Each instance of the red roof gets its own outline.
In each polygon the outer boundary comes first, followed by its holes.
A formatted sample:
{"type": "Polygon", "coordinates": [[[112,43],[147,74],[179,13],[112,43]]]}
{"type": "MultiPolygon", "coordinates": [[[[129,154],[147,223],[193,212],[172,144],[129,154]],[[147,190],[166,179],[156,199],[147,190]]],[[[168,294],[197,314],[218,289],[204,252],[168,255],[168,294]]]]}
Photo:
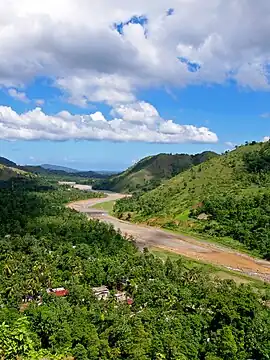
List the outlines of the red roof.
{"type": "Polygon", "coordinates": [[[132,305],[133,303],[133,299],[131,298],[127,298],[127,303],[128,305],[132,305]]]}
{"type": "Polygon", "coordinates": [[[68,290],[58,290],[60,291],[55,291],[54,294],[59,297],[66,296],[70,293],[69,292],[68,290]]]}
{"type": "Polygon", "coordinates": [[[63,288],[56,288],[54,289],[47,289],[47,293],[49,294],[53,294],[58,297],[63,297],[68,295],[69,293],[69,291],[63,288]]]}

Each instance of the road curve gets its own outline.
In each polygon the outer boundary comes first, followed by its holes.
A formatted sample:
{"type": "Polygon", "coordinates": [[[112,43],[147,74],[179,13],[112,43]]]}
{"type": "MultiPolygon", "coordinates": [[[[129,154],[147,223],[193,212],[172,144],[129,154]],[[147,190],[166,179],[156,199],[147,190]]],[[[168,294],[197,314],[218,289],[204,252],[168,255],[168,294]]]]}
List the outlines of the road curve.
{"type": "Polygon", "coordinates": [[[119,229],[125,235],[134,237],[139,248],[148,247],[155,247],[181,254],[190,258],[210,263],[251,276],[259,278],[264,281],[270,282],[270,262],[254,258],[231,249],[215,244],[204,241],[200,241],[185,235],[177,234],[172,234],[158,228],[140,225],[135,224],[120,220],[111,216],[104,211],[93,208],[93,206],[99,203],[121,199],[127,195],[112,193],[108,193],[106,198],[97,198],[74,202],[67,205],[70,208],[85,214],[91,218],[98,219],[107,223],[113,224],[116,229],[119,229]]]}

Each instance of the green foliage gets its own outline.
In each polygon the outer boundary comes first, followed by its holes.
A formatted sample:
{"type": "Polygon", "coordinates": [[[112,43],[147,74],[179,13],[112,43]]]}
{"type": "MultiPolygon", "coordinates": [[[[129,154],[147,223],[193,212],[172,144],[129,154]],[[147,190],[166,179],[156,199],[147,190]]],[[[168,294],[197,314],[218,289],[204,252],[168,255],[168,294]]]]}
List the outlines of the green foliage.
{"type": "Polygon", "coordinates": [[[248,171],[253,173],[268,172],[270,171],[270,142],[268,142],[263,145],[259,151],[254,151],[246,153],[245,153],[243,158],[246,166],[247,170],[248,171]]]}
{"type": "Polygon", "coordinates": [[[4,323],[0,324],[0,354],[1,358],[8,359],[13,359],[20,355],[27,355],[34,349],[34,345],[33,336],[29,330],[29,323],[26,318],[20,318],[11,326],[4,323]]]}
{"type": "Polygon", "coordinates": [[[270,193],[266,192],[261,192],[255,194],[251,193],[241,196],[229,195],[225,194],[216,196],[211,196],[204,202],[203,206],[192,212],[193,216],[197,217],[200,213],[205,213],[211,216],[211,220],[202,224],[200,231],[207,232],[217,236],[230,236],[244,244],[247,248],[252,250],[255,249],[266,259],[270,259],[270,233],[269,229],[270,215],[270,193]]]}
{"type": "Polygon", "coordinates": [[[174,230],[185,228],[217,237],[229,237],[238,241],[256,254],[266,258],[270,258],[270,198],[269,194],[270,176],[270,143],[258,143],[252,142],[233,151],[211,159],[180,174],[153,190],[139,196],[135,196],[117,201],[114,207],[115,214],[120,218],[126,218],[129,213],[129,220],[140,221],[152,223],[174,230]],[[197,216],[204,213],[211,216],[206,219],[199,221],[197,216]],[[190,214],[189,218],[183,217],[182,214],[190,214]]]}
{"type": "Polygon", "coordinates": [[[157,187],[165,180],[173,177],[194,165],[198,165],[211,158],[217,156],[216,153],[208,151],[196,155],[180,154],[160,154],[153,156],[146,157],[138,162],[136,164],[125,171],[102,181],[97,182],[94,186],[95,189],[106,189],[111,191],[138,194],[149,191],[157,187]]]}
{"type": "Polygon", "coordinates": [[[55,360],[74,359],[89,360],[108,359],[152,360],[163,359],[169,360],[200,359],[248,359],[269,360],[270,316],[269,308],[264,305],[268,297],[252,290],[249,286],[238,286],[232,281],[212,280],[206,273],[195,268],[189,269],[183,261],[160,260],[146,250],[142,253],[138,252],[131,241],[125,239],[109,225],[92,220],[64,207],[64,202],[87,195],[53,187],[49,184],[34,181],[12,184],[1,191],[1,206],[8,209],[1,217],[0,258],[0,324],[0,353],[3,359],[48,359],[55,360]],[[99,300],[93,295],[92,287],[107,285],[111,293],[107,300],[99,300]],[[117,302],[113,294],[120,288],[135,301],[132,305],[117,302]],[[57,297],[46,293],[46,288],[63,286],[70,291],[67,297],[57,297]],[[30,295],[32,301],[26,302],[30,295]]]}

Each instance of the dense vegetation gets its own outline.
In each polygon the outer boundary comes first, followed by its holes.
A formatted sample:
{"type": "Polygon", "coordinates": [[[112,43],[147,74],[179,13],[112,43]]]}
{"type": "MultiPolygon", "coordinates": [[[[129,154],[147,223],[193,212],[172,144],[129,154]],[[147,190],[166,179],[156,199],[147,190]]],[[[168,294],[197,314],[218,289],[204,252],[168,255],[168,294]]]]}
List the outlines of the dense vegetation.
{"type": "Polygon", "coordinates": [[[6,158],[0,156],[0,165],[3,165],[9,167],[16,167],[16,163],[13,162],[6,158]]]}
{"type": "Polygon", "coordinates": [[[83,216],[64,207],[65,202],[91,195],[63,188],[56,188],[37,179],[29,180],[22,181],[12,180],[1,190],[0,235],[0,358],[5,359],[70,359],[85,360],[90,359],[185,360],[244,360],[248,359],[265,360],[270,358],[270,311],[265,304],[269,297],[267,293],[261,294],[244,285],[238,286],[231,281],[212,280],[204,273],[194,270],[188,270],[182,260],[164,262],[147,252],[138,253],[133,243],[128,241],[107,224],[88,220],[83,216]],[[134,300],[133,305],[117,303],[113,294],[119,283],[134,300]],[[108,300],[96,300],[91,287],[107,284],[112,294],[108,300]],[[46,288],[63,286],[70,291],[67,297],[57,297],[46,293],[46,288]],[[32,302],[23,303],[31,295],[32,302]]]}
{"type": "Polygon", "coordinates": [[[30,178],[35,176],[24,171],[20,170],[16,168],[5,166],[0,164],[0,185],[1,187],[1,182],[3,182],[7,181],[12,178],[21,178],[28,177],[30,178]]]}
{"type": "Polygon", "coordinates": [[[258,143],[253,142],[240,147],[233,151],[212,159],[185,172],[180,174],[154,190],[140,196],[135,196],[118,201],[115,206],[114,211],[118,217],[136,221],[145,221],[151,224],[156,224],[173,229],[185,229],[221,237],[229,236],[240,242],[247,248],[266,258],[270,258],[270,194],[269,190],[270,180],[270,143],[258,143]]]}
{"type": "Polygon", "coordinates": [[[160,154],[144,158],[128,169],[120,174],[112,176],[108,179],[97,182],[94,186],[95,189],[104,189],[117,192],[130,193],[136,193],[136,194],[152,190],[161,184],[165,180],[170,178],[188,169],[194,165],[197,165],[213,157],[217,156],[215,152],[208,151],[196,155],[180,154],[160,154]]]}

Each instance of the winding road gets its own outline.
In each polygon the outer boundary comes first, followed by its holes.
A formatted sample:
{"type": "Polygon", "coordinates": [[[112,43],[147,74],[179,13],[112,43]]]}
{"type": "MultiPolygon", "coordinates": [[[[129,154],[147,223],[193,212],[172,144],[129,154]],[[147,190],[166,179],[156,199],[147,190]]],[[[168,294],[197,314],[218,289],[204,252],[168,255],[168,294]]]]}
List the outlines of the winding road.
{"type": "Polygon", "coordinates": [[[97,219],[112,224],[115,228],[120,230],[124,235],[131,236],[135,239],[137,246],[141,249],[145,247],[154,247],[159,248],[183,255],[187,257],[216,265],[225,267],[243,274],[259,278],[264,281],[270,282],[270,262],[258,259],[225,247],[202,240],[197,240],[191,237],[179,234],[172,234],[158,228],[140,225],[120,220],[111,216],[103,210],[98,210],[94,208],[96,204],[120,199],[127,196],[126,195],[114,193],[107,193],[107,198],[97,198],[74,202],[67,205],[70,208],[85,214],[91,218],[97,219]]]}

